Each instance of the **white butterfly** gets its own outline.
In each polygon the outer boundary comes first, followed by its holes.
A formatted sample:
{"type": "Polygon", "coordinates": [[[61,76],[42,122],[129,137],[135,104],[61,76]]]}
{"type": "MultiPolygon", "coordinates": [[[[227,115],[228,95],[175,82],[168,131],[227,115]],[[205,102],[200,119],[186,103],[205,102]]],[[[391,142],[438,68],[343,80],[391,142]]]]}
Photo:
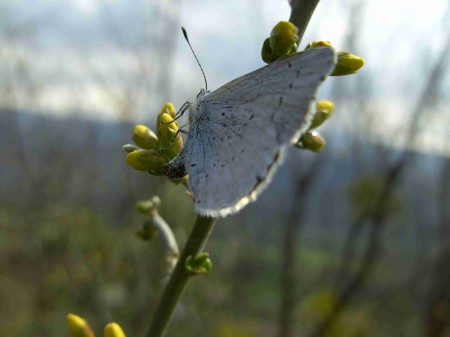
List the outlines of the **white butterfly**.
{"type": "Polygon", "coordinates": [[[298,140],[300,135],[309,127],[315,94],[319,85],[334,68],[335,60],[335,52],[331,47],[314,48],[286,57],[232,81],[213,92],[201,91],[195,103],[189,103],[189,134],[185,145],[180,154],[169,163],[164,172],[170,178],[180,178],[189,174],[189,185],[194,197],[196,211],[200,214],[217,217],[236,213],[250,202],[254,201],[268,184],[282,160],[284,147],[298,140]]]}

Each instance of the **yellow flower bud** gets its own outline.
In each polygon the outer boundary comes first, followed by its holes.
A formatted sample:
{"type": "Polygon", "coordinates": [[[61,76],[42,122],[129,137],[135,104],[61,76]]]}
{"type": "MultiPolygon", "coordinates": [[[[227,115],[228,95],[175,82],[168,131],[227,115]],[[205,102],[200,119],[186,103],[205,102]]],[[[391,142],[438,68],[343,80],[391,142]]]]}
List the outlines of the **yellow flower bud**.
{"type": "Polygon", "coordinates": [[[322,40],[317,40],[319,41],[314,41],[308,44],[305,49],[307,49],[319,47],[329,47],[333,48],[332,44],[328,41],[322,40]]]}
{"type": "Polygon", "coordinates": [[[353,74],[357,72],[361,68],[362,68],[365,62],[364,59],[352,54],[347,51],[343,51],[338,53],[338,60],[335,68],[331,76],[339,76],[353,74]]]}
{"type": "Polygon", "coordinates": [[[321,100],[323,101],[318,101],[316,105],[316,111],[313,118],[311,125],[309,128],[310,130],[315,128],[319,126],[325,122],[326,120],[330,118],[333,113],[334,109],[334,104],[332,101],[326,100],[321,100]]]}
{"type": "Polygon", "coordinates": [[[74,314],[69,313],[66,317],[71,337],[95,337],[94,333],[90,327],[84,319],[74,314]]]}
{"type": "Polygon", "coordinates": [[[183,140],[180,133],[178,132],[179,128],[177,122],[173,121],[173,118],[167,113],[163,113],[160,117],[160,122],[158,125],[158,130],[157,130],[161,148],[170,160],[177,156],[181,151],[183,147],[183,140]]]}
{"type": "Polygon", "coordinates": [[[173,118],[174,118],[176,114],[176,110],[174,106],[171,102],[166,102],[158,115],[157,120],[157,124],[158,126],[161,122],[161,117],[163,114],[167,114],[173,118]]]}
{"type": "Polygon", "coordinates": [[[155,133],[146,126],[141,124],[137,124],[139,125],[135,125],[133,132],[133,139],[136,144],[140,147],[144,149],[150,149],[155,150],[159,149],[159,144],[158,139],[155,133]]]}
{"type": "Polygon", "coordinates": [[[167,102],[163,107],[160,113],[161,116],[164,113],[168,113],[171,117],[175,117],[176,113],[176,110],[172,102],[167,102]]]}
{"type": "Polygon", "coordinates": [[[320,134],[315,131],[306,131],[302,136],[300,140],[300,146],[306,149],[316,152],[321,152],[323,149],[326,143],[325,139],[320,134]]]}
{"type": "Polygon", "coordinates": [[[104,331],[104,337],[126,337],[122,329],[118,324],[113,322],[106,325],[104,331]]]}
{"type": "Polygon", "coordinates": [[[136,170],[149,171],[154,174],[164,174],[163,170],[163,166],[167,164],[168,162],[167,158],[162,151],[157,151],[142,149],[140,149],[127,154],[126,160],[128,164],[136,170]]]}
{"type": "Polygon", "coordinates": [[[265,63],[270,63],[282,57],[290,55],[296,53],[298,48],[297,44],[299,40],[298,33],[298,28],[290,22],[284,21],[280,21],[273,29],[269,38],[264,41],[261,53],[262,58],[265,63]]]}
{"type": "Polygon", "coordinates": [[[288,55],[292,53],[293,47],[295,47],[294,53],[297,49],[297,43],[299,39],[298,33],[299,31],[297,27],[291,23],[287,21],[280,21],[273,29],[270,36],[270,44],[271,48],[276,54],[280,56],[284,56],[288,55]]]}

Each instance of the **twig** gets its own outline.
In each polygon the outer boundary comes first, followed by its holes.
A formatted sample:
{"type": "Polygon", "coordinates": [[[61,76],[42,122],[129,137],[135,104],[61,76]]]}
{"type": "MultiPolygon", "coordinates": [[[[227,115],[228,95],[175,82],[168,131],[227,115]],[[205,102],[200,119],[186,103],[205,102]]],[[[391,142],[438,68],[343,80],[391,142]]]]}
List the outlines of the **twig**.
{"type": "Polygon", "coordinates": [[[299,30],[298,37],[299,35],[299,44],[302,39],[311,18],[319,1],[320,0],[289,0],[292,9],[289,21],[295,25],[299,30]]]}
{"type": "Polygon", "coordinates": [[[190,276],[185,266],[186,259],[190,256],[194,257],[198,255],[202,250],[213,228],[215,222],[215,218],[198,215],[196,221],[178,262],[165,288],[152,320],[149,330],[145,336],[148,337],[159,337],[163,336],[176,305],[181,296],[190,276]]]}

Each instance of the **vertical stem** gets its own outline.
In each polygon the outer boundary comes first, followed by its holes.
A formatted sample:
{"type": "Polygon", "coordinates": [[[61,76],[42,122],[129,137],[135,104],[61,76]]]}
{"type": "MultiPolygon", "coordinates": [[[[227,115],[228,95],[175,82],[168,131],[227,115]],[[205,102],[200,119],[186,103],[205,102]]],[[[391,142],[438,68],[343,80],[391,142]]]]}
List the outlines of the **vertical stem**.
{"type": "Polygon", "coordinates": [[[299,30],[298,37],[299,35],[299,44],[302,39],[311,18],[315,10],[315,9],[319,2],[319,0],[290,0],[291,8],[292,8],[290,17],[289,21],[295,25],[296,25],[299,30]]]}
{"type": "Polygon", "coordinates": [[[178,262],[166,286],[154,315],[149,329],[145,337],[159,337],[163,336],[176,305],[181,296],[189,278],[190,277],[185,267],[185,262],[188,256],[197,256],[203,248],[213,228],[215,222],[215,218],[198,215],[196,221],[178,262]]]}

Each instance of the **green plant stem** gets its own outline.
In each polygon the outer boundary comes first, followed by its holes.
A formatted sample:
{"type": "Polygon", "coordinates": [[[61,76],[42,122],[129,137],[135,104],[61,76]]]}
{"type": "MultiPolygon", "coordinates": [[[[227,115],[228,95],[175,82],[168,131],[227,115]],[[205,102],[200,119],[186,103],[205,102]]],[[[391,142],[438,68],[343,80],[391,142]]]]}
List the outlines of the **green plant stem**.
{"type": "Polygon", "coordinates": [[[164,290],[161,298],[152,320],[149,330],[145,336],[148,337],[159,337],[163,336],[176,305],[181,296],[190,276],[191,277],[185,267],[185,262],[188,256],[197,256],[202,250],[213,228],[215,222],[215,218],[198,215],[193,228],[175,268],[164,290]]]}
{"type": "Polygon", "coordinates": [[[158,231],[163,243],[165,251],[165,258],[167,266],[167,273],[170,274],[173,270],[178,260],[179,254],[179,250],[177,242],[175,237],[170,227],[162,217],[158,213],[157,209],[153,209],[149,214],[153,220],[153,224],[158,231]]]}
{"type": "Polygon", "coordinates": [[[319,1],[320,0],[290,0],[291,8],[292,8],[290,17],[289,21],[295,25],[299,30],[298,37],[299,35],[299,44],[302,39],[311,18],[319,1]]]}

